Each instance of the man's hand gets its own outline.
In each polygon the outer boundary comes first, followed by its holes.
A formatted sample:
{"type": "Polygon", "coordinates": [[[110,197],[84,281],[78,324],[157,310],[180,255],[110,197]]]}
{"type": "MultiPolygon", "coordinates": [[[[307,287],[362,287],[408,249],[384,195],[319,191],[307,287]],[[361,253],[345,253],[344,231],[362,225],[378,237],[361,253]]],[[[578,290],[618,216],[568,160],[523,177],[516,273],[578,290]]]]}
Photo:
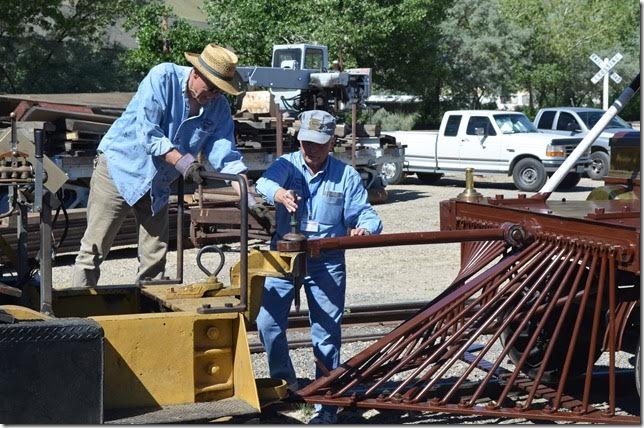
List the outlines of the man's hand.
{"type": "Polygon", "coordinates": [[[198,162],[195,159],[189,152],[180,158],[175,164],[175,168],[183,177],[187,184],[194,183],[200,185],[204,183],[204,180],[200,173],[204,171],[204,167],[198,162]]]}
{"type": "Polygon", "coordinates": [[[276,226],[275,215],[275,211],[270,211],[267,207],[263,205],[258,203],[249,209],[249,213],[264,229],[268,234],[272,236],[275,232],[276,226]]]}
{"type": "Polygon", "coordinates": [[[361,228],[357,228],[355,229],[351,229],[350,232],[350,236],[359,236],[370,235],[370,233],[367,229],[361,228]]]}
{"type": "Polygon", "coordinates": [[[275,192],[274,198],[275,202],[281,203],[286,208],[289,213],[293,213],[298,209],[297,201],[301,199],[298,195],[296,200],[293,196],[292,192],[287,191],[286,189],[280,188],[275,192]]]}

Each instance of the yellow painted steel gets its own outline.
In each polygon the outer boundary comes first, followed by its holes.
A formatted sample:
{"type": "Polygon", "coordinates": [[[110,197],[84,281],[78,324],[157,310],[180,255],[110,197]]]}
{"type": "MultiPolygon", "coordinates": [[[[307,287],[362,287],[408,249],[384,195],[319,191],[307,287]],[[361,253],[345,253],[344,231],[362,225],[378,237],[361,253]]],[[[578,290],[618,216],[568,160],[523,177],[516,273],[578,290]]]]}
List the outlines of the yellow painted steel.
{"type": "MultiPolygon", "coordinates": [[[[261,304],[264,281],[266,276],[282,277],[305,274],[305,253],[284,253],[273,251],[251,250],[248,256],[248,289],[247,312],[241,313],[199,314],[197,310],[205,304],[213,308],[239,304],[240,295],[240,263],[230,269],[230,287],[225,287],[214,277],[202,283],[183,286],[158,285],[141,287],[133,285],[54,290],[53,299],[54,312],[57,317],[88,317],[99,323],[104,331],[103,377],[104,381],[104,409],[160,408],[164,406],[215,401],[232,397],[243,400],[259,413],[260,402],[254,376],[246,332],[246,320],[254,320],[261,304]]],[[[0,308],[18,319],[43,319],[44,315],[27,308],[16,306],[0,308]]],[[[34,302],[38,302],[37,293],[28,298],[34,302]]]]}
{"type": "MultiPolygon", "coordinates": [[[[290,276],[300,276],[305,274],[305,253],[284,252],[263,250],[254,250],[249,251],[248,260],[248,308],[245,314],[247,319],[252,322],[256,319],[262,300],[264,281],[266,277],[275,277],[282,278],[290,276]]],[[[239,288],[240,280],[240,264],[238,263],[230,269],[231,289],[239,288]]]]}
{"type": "Polygon", "coordinates": [[[210,401],[236,396],[242,399],[259,411],[259,403],[252,370],[244,320],[240,313],[206,315],[186,312],[167,313],[157,313],[91,317],[101,325],[105,333],[104,349],[104,401],[106,409],[149,407],[210,401]]]}
{"type": "Polygon", "coordinates": [[[0,312],[5,313],[13,317],[17,320],[24,321],[31,321],[52,319],[52,317],[27,307],[14,305],[2,305],[0,308],[0,312]]]}

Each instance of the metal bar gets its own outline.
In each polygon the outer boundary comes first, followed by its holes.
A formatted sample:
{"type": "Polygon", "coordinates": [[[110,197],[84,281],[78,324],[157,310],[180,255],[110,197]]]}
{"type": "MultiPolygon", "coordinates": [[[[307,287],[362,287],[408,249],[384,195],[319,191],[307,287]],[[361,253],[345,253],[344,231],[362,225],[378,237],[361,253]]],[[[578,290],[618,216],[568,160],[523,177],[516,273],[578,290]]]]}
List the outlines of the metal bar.
{"type": "MultiPolygon", "coordinates": [[[[535,286],[546,280],[547,275],[551,269],[558,265],[558,266],[551,278],[547,282],[545,287],[540,294],[536,303],[530,311],[535,311],[541,301],[545,298],[550,288],[558,279],[565,266],[561,261],[562,254],[566,250],[560,245],[555,245],[555,248],[561,249],[558,255],[552,261],[547,270],[539,277],[535,286]]],[[[528,357],[528,352],[524,352],[516,366],[515,370],[509,378],[505,387],[497,401],[499,403],[503,402],[519,374],[528,357]]],[[[547,319],[548,309],[537,326],[525,349],[530,349],[534,346],[547,319]]],[[[526,316],[513,336],[518,338],[524,326],[530,318],[526,316]]],[[[566,255],[567,260],[573,251],[571,248],[566,255]]],[[[561,286],[556,289],[561,291],[561,286]]]]}
{"type": "Polygon", "coordinates": [[[176,278],[146,279],[142,279],[137,282],[141,285],[152,285],[175,284],[183,284],[183,254],[184,218],[185,205],[184,196],[184,182],[180,177],[177,183],[177,213],[176,236],[176,278]]]}
{"type": "Polygon", "coordinates": [[[276,157],[282,156],[283,152],[283,130],[281,106],[281,102],[275,102],[276,110],[276,157]]]}
{"type": "Polygon", "coordinates": [[[33,212],[40,212],[42,208],[43,190],[44,175],[43,160],[44,132],[42,129],[34,129],[34,152],[35,164],[34,187],[34,191],[33,212]]]}
{"type": "Polygon", "coordinates": [[[352,127],[351,151],[352,167],[355,168],[356,166],[356,151],[357,129],[357,106],[355,102],[353,102],[351,107],[352,127]]]}
{"type": "MultiPolygon", "coordinates": [[[[528,317],[524,317],[512,336],[501,352],[489,373],[483,380],[478,388],[472,395],[467,404],[469,406],[473,406],[480,396],[493,374],[501,364],[503,359],[508,353],[510,349],[516,341],[521,331],[527,322],[528,317]]],[[[543,280],[544,276],[552,267],[555,264],[552,262],[546,271],[542,271],[544,264],[553,256],[555,252],[559,250],[557,246],[551,246],[543,248],[549,252],[545,255],[542,253],[538,254],[539,258],[535,258],[531,261],[535,262],[539,260],[537,267],[533,270],[531,264],[526,264],[524,271],[530,270],[530,275],[520,284],[527,284],[531,282],[533,277],[537,275],[537,271],[542,273],[533,286],[533,290],[543,280]]],[[[517,284],[520,273],[515,277],[517,284]]],[[[543,299],[544,293],[539,296],[539,299],[543,299]]],[[[514,293],[521,290],[518,286],[514,293]]],[[[536,310],[537,305],[530,310],[536,310]]]]}
{"type": "Polygon", "coordinates": [[[408,245],[416,245],[460,242],[467,241],[495,240],[499,241],[505,239],[504,230],[500,228],[499,229],[457,230],[448,231],[426,232],[399,233],[346,237],[339,237],[315,239],[307,241],[307,253],[313,256],[317,256],[323,251],[343,249],[350,249],[408,245]]]}
{"type": "Polygon", "coordinates": [[[40,230],[40,312],[53,316],[52,279],[52,232],[52,223],[51,193],[47,192],[42,198],[42,204],[40,230]]]}
{"type": "MultiPolygon", "coordinates": [[[[410,375],[390,394],[390,398],[408,384],[414,377],[425,369],[430,364],[436,361],[438,355],[464,334],[469,327],[484,313],[493,305],[492,301],[484,305],[455,332],[427,357],[419,367],[410,375]]],[[[399,369],[412,358],[418,355],[424,349],[420,347],[409,356],[402,361],[389,373],[390,375],[382,378],[372,386],[368,392],[372,392],[383,383],[383,381],[394,375],[397,370],[399,369]]],[[[428,341],[431,342],[457,322],[459,317],[467,311],[463,310],[458,315],[439,329],[428,341]]],[[[510,297],[509,297],[496,309],[495,314],[499,315],[517,293],[521,291],[518,287],[510,297]]],[[[430,382],[413,401],[419,401],[422,395],[426,393],[440,377],[440,375],[430,382]]],[[[498,291],[497,295],[503,295],[519,277],[517,274],[503,289],[498,291]]],[[[474,300],[474,304],[485,299],[485,295],[482,294],[474,300]]],[[[540,270],[538,268],[531,272],[530,276],[537,274],[540,270]]],[[[425,376],[421,381],[426,381],[430,379],[425,376]]],[[[490,288],[488,292],[497,291],[490,288]]],[[[448,369],[444,368],[442,374],[448,369]]],[[[543,262],[547,261],[544,258],[543,262]]]]}
{"type": "Polygon", "coordinates": [[[240,233],[240,304],[229,307],[215,307],[205,308],[203,307],[198,309],[198,313],[216,313],[243,312],[247,310],[248,306],[248,215],[248,191],[246,179],[241,175],[228,174],[205,171],[200,174],[205,180],[233,181],[237,181],[239,185],[240,197],[239,203],[241,216],[240,233]]]}
{"type": "Polygon", "coordinates": [[[638,74],[630,84],[620,95],[587,134],[551,177],[550,177],[536,196],[542,195],[546,195],[546,198],[554,191],[569,171],[576,163],[581,156],[591,145],[603,131],[608,124],[623,108],[640,88],[640,74],[638,74]]]}
{"type": "Polygon", "coordinates": [[[616,397],[615,382],[615,357],[616,349],[615,345],[616,341],[615,320],[615,291],[616,287],[615,276],[615,252],[613,248],[611,248],[608,253],[609,271],[608,295],[609,299],[609,320],[608,324],[609,336],[609,403],[608,415],[615,415],[615,401],[616,397]]]}
{"type": "MultiPolygon", "coordinates": [[[[558,315],[558,320],[551,336],[540,367],[534,379],[535,384],[539,384],[543,376],[545,369],[554,349],[554,347],[573,300],[572,298],[575,294],[590,254],[586,252],[580,269],[578,263],[581,256],[579,249],[575,249],[576,253],[572,263],[569,263],[569,267],[564,278],[559,285],[542,319],[544,325],[546,320],[549,320],[552,312],[556,306],[557,301],[560,295],[575,269],[577,270],[573,283],[568,294],[568,298],[558,315]]],[[[536,393],[536,387],[530,391],[522,408],[528,409],[534,398],[536,393]]],[[[536,328],[539,332],[542,323],[536,328]]]]}
{"type": "MultiPolygon", "coordinates": [[[[387,343],[398,339],[412,332],[411,337],[406,337],[398,346],[403,346],[407,343],[416,339],[423,332],[418,330],[419,323],[433,318],[436,314],[449,305],[456,299],[461,296],[476,292],[481,283],[485,283],[487,279],[496,276],[498,272],[505,272],[509,266],[513,265],[521,258],[521,254],[514,254],[506,258],[473,281],[434,299],[429,307],[401,325],[401,326],[378,342],[369,346],[363,351],[339,367],[328,377],[321,378],[299,391],[303,395],[310,394],[319,388],[325,388],[332,382],[346,374],[348,375],[355,372],[368,360],[372,360],[376,356],[381,356],[383,343],[387,343]]],[[[524,251],[530,254],[534,254],[542,247],[543,243],[534,242],[524,251]]],[[[360,376],[366,378],[368,374],[363,371],[360,376]]]]}
{"type": "MultiPolygon", "coordinates": [[[[550,413],[539,409],[523,410],[511,408],[495,408],[484,405],[465,407],[459,404],[438,405],[429,401],[422,404],[422,411],[441,413],[447,412],[453,414],[484,416],[506,418],[514,418],[550,421],[564,421],[588,423],[633,424],[640,424],[640,416],[617,416],[609,418],[603,415],[601,411],[596,411],[590,414],[582,415],[571,412],[550,413]]],[[[408,411],[415,412],[421,411],[419,404],[401,402],[397,403],[380,401],[376,399],[366,399],[357,401],[348,397],[339,399],[331,399],[320,395],[302,397],[304,401],[318,404],[371,409],[376,408],[386,410],[408,411]]]]}
{"type": "Polygon", "coordinates": [[[561,398],[566,382],[569,369],[572,362],[575,346],[581,330],[581,325],[584,315],[584,311],[590,295],[590,290],[597,266],[598,259],[598,255],[597,251],[594,251],[592,260],[580,304],[580,309],[576,319],[572,334],[571,341],[568,347],[566,357],[562,371],[562,379],[559,384],[553,403],[553,407],[555,410],[559,408],[561,402],[561,398]]]}
{"type": "MultiPolygon", "coordinates": [[[[601,305],[602,295],[606,278],[606,268],[607,258],[602,254],[599,281],[599,288],[596,295],[595,308],[593,316],[593,325],[591,331],[591,339],[588,354],[592,353],[597,345],[599,325],[599,321],[601,314],[601,305]]],[[[582,406],[580,410],[581,413],[587,413],[589,404],[592,375],[592,367],[594,362],[588,357],[582,402],[582,406]]]]}

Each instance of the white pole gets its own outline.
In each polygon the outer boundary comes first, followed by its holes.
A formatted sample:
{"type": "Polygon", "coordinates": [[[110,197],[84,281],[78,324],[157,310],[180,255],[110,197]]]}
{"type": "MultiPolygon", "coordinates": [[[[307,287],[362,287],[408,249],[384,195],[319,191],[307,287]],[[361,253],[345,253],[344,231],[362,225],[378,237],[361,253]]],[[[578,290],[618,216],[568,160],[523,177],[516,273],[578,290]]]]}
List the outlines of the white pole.
{"type": "MultiPolygon", "coordinates": [[[[603,109],[604,111],[608,110],[609,105],[609,91],[608,93],[609,85],[609,76],[610,70],[604,75],[603,82],[603,109]]],[[[610,59],[606,58],[604,60],[604,64],[608,64],[609,60],[610,59]]]]}
{"type": "Polygon", "coordinates": [[[570,171],[582,154],[586,151],[608,124],[622,109],[628,102],[636,91],[639,89],[639,81],[640,77],[638,73],[636,78],[631,83],[614,102],[612,105],[582,140],[551,177],[547,181],[543,187],[538,193],[548,195],[555,190],[561,181],[570,171]]]}

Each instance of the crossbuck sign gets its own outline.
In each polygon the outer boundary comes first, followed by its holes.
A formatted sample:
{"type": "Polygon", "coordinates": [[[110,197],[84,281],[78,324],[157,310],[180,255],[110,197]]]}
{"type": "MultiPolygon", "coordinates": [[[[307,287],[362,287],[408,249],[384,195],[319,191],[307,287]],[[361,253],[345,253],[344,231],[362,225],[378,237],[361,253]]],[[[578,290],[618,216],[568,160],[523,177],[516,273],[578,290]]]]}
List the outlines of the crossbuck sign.
{"type": "Polygon", "coordinates": [[[616,83],[620,83],[623,79],[615,72],[611,72],[611,70],[623,57],[621,53],[616,53],[609,61],[608,57],[603,60],[597,55],[593,53],[590,58],[600,69],[591,79],[592,83],[596,84],[604,77],[603,106],[604,111],[608,109],[608,80],[609,76],[616,83]]]}

